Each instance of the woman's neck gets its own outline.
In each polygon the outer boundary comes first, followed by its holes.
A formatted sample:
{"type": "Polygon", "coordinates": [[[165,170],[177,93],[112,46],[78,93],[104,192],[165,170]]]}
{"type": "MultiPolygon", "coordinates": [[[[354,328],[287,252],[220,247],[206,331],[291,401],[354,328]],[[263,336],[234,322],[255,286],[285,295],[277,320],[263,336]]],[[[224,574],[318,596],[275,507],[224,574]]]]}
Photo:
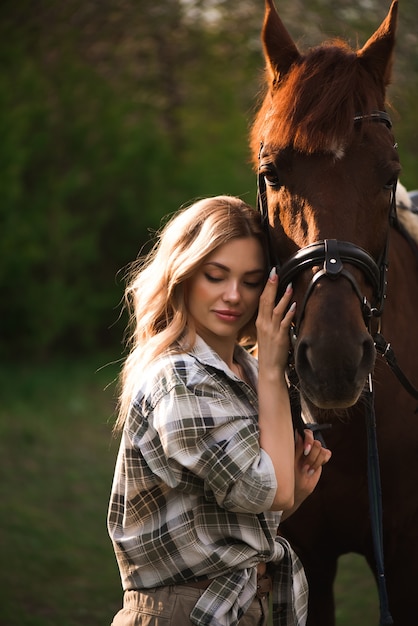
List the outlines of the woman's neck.
{"type": "Polygon", "coordinates": [[[231,369],[234,371],[234,353],[236,345],[237,345],[235,339],[221,337],[212,333],[205,332],[199,329],[198,334],[218,355],[227,365],[231,369]]]}

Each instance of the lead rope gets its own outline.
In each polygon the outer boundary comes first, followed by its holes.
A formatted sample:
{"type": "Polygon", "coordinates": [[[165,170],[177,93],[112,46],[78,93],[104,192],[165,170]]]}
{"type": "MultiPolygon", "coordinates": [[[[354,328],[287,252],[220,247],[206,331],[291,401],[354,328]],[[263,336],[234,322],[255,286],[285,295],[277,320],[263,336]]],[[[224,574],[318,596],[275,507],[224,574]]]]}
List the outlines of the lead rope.
{"type": "Polygon", "coordinates": [[[378,450],[376,432],[376,423],[374,407],[374,393],[371,374],[369,374],[368,385],[369,388],[366,392],[366,423],[368,455],[368,480],[369,502],[371,520],[372,536],[376,568],[380,610],[380,626],[385,626],[394,624],[389,607],[384,568],[383,545],[382,516],[382,498],[380,474],[378,450]]]}

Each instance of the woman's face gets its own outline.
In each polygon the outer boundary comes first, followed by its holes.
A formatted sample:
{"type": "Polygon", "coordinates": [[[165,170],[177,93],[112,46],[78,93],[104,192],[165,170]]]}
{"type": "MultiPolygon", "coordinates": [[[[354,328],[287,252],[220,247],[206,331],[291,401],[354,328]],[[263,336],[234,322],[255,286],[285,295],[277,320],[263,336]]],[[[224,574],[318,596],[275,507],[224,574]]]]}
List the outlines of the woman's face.
{"type": "Polygon", "coordinates": [[[219,345],[229,346],[235,342],[239,332],[253,317],[257,309],[260,295],[263,289],[265,274],[264,255],[260,242],[255,238],[248,237],[234,239],[215,250],[202,264],[187,284],[187,294],[188,312],[194,322],[197,332],[215,351],[219,345]]]}

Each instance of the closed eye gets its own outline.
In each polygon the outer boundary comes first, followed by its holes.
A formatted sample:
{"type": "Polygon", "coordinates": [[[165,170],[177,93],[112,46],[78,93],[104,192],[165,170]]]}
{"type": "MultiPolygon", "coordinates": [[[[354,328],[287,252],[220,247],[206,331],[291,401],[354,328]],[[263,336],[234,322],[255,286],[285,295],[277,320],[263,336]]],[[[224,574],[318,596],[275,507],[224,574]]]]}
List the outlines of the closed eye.
{"type": "MultiPolygon", "coordinates": [[[[263,284],[263,280],[261,279],[259,280],[243,280],[243,284],[247,287],[251,289],[259,289],[263,284]]],[[[210,274],[205,272],[204,275],[207,280],[212,283],[219,283],[224,280],[224,277],[214,276],[210,274]]]]}
{"type": "Polygon", "coordinates": [[[207,273],[204,273],[205,278],[210,282],[217,283],[222,281],[223,279],[222,277],[214,276],[211,275],[207,273]]]}

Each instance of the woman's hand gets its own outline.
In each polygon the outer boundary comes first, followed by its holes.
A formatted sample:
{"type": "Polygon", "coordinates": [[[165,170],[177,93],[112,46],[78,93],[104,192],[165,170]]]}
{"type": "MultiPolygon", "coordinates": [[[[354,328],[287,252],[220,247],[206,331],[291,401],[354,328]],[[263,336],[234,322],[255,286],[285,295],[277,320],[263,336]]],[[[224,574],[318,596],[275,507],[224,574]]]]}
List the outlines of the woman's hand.
{"type": "Polygon", "coordinates": [[[276,306],[275,303],[278,284],[278,277],[274,267],[260,297],[259,308],[256,324],[259,368],[274,371],[279,370],[280,374],[284,375],[288,359],[289,345],[289,329],[295,312],[296,304],[294,303],[289,307],[293,292],[292,286],[288,285],[284,294],[276,306]]]}
{"type": "Polygon", "coordinates": [[[283,513],[282,520],[290,516],[300,505],[314,490],[318,482],[322,472],[322,467],[331,459],[331,451],[323,447],[321,443],[315,439],[312,431],[306,428],[303,439],[296,430],[295,459],[295,479],[294,502],[293,507],[283,513]]]}
{"type": "Polygon", "coordinates": [[[258,384],[260,447],[271,457],[278,486],[271,509],[278,510],[290,509],[294,505],[295,482],[295,444],[288,389],[285,374],[289,349],[289,329],[294,313],[294,306],[288,310],[292,294],[291,285],[287,288],[286,292],[277,305],[275,304],[278,282],[277,273],[272,271],[260,298],[258,317],[256,321],[259,369],[258,384]]]}

